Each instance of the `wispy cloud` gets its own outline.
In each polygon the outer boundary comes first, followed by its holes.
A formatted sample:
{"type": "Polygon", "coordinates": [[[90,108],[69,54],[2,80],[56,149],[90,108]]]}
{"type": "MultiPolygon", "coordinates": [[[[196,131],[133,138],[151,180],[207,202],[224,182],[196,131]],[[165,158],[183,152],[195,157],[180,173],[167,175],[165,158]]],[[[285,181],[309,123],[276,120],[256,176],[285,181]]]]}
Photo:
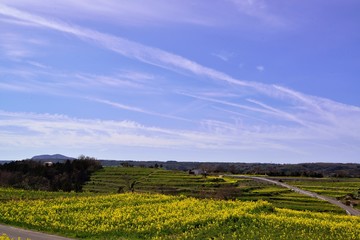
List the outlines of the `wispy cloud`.
{"type": "Polygon", "coordinates": [[[258,66],[256,66],[256,68],[259,72],[263,72],[265,70],[264,66],[260,65],[258,66]]]}
{"type": "MultiPolygon", "coordinates": [[[[217,24],[207,13],[206,5],[199,2],[195,3],[192,1],[177,1],[159,0],[150,2],[145,0],[128,1],[108,0],[95,0],[90,2],[82,0],[75,1],[67,0],[54,0],[50,3],[45,3],[40,0],[33,0],[26,3],[27,9],[36,9],[41,12],[44,12],[52,16],[56,16],[60,11],[67,17],[75,18],[79,16],[84,19],[103,21],[108,21],[114,23],[114,18],[117,25],[130,25],[135,27],[139,27],[152,25],[156,26],[160,24],[169,22],[173,23],[190,24],[203,25],[207,26],[217,24]],[[55,9],[53,6],[57,6],[55,9]]],[[[3,3],[18,7],[24,7],[24,1],[13,0],[4,0],[3,3]]]]}
{"type": "Polygon", "coordinates": [[[142,62],[179,72],[185,71],[200,76],[241,87],[246,87],[255,91],[275,97],[286,95],[286,93],[282,91],[278,91],[272,86],[259,83],[240,80],[234,78],[224,73],[204,66],[181,56],[161,50],[161,49],[151,47],[119,37],[84,28],[68,24],[58,21],[54,21],[12,8],[2,4],[0,4],[0,14],[37,24],[40,26],[66,33],[77,36],[81,39],[89,41],[99,45],[107,49],[115,52],[127,57],[138,60],[142,62]]]}
{"type": "Polygon", "coordinates": [[[121,147],[140,147],[168,149],[206,149],[206,151],[218,150],[225,151],[237,151],[239,155],[260,150],[264,152],[270,151],[291,152],[294,159],[314,153],[320,149],[340,156],[346,148],[349,154],[359,150],[357,146],[358,139],[351,143],[345,141],[340,144],[344,145],[341,150],[334,151],[340,142],[329,139],[327,134],[321,134],[305,127],[301,128],[290,126],[273,126],[266,124],[252,125],[236,122],[232,123],[209,119],[201,121],[201,130],[179,130],[148,126],[143,125],[133,121],[120,121],[93,119],[86,119],[72,118],[65,115],[28,113],[24,112],[14,112],[0,111],[0,149],[35,148],[49,148],[83,149],[94,148],[98,149],[103,147],[114,149],[121,147]],[[311,150],[314,146],[313,141],[316,140],[316,151],[311,150]]]}
{"type": "Polygon", "coordinates": [[[27,63],[38,68],[45,69],[49,69],[50,67],[46,65],[36,61],[27,61],[27,63]]]}
{"type": "Polygon", "coordinates": [[[212,55],[222,60],[223,61],[227,62],[228,61],[234,56],[234,53],[223,51],[218,52],[212,53],[212,55]]]}
{"type": "Polygon", "coordinates": [[[16,18],[17,19],[30,22],[38,25],[44,27],[73,35],[78,37],[83,40],[89,41],[99,45],[107,49],[115,52],[127,57],[138,60],[142,62],[179,72],[183,71],[224,82],[238,86],[251,88],[259,92],[275,96],[278,94],[274,92],[274,88],[270,86],[259,83],[239,80],[232,77],[222,72],[206,67],[188,59],[175,54],[171,53],[155,48],[143,45],[123,38],[76,26],[67,24],[59,21],[54,21],[5,6],[7,5],[0,4],[0,14],[16,18]]]}
{"type": "Polygon", "coordinates": [[[292,114],[289,113],[275,108],[268,105],[259,101],[251,99],[247,99],[247,101],[255,104],[260,106],[265,109],[268,110],[268,113],[287,120],[295,122],[301,125],[307,126],[304,122],[292,114]]]}
{"type": "Polygon", "coordinates": [[[0,111],[0,140],[1,145],[12,145],[17,146],[24,145],[37,145],[48,146],[51,142],[55,145],[63,145],[67,146],[75,144],[99,145],[104,144],[110,144],[130,146],[163,147],[176,147],[180,148],[189,146],[203,148],[208,147],[213,148],[224,147],[228,147],[232,148],[236,147],[233,143],[229,145],[231,138],[223,134],[214,134],[203,132],[165,129],[156,127],[148,127],[132,121],[111,121],[71,118],[64,115],[38,114],[32,113],[0,111]],[[21,129],[21,139],[15,137],[21,129]],[[1,130],[4,126],[11,130],[5,131],[1,130]],[[51,140],[56,139],[56,141],[51,140]]]}
{"type": "Polygon", "coordinates": [[[175,116],[168,114],[164,114],[151,111],[147,110],[137,107],[135,107],[123,104],[120,103],[98,98],[89,97],[85,99],[92,101],[105,104],[113,107],[129,111],[131,111],[154,116],[166,118],[176,120],[186,121],[189,122],[194,122],[191,120],[175,116]]]}
{"type": "Polygon", "coordinates": [[[2,51],[6,56],[7,58],[15,60],[24,58],[28,57],[32,55],[32,53],[29,49],[24,46],[24,42],[23,41],[20,37],[13,34],[1,34],[0,37],[0,46],[2,50],[2,51]]]}
{"type": "Polygon", "coordinates": [[[283,27],[287,25],[289,23],[279,16],[275,14],[270,11],[268,6],[264,0],[228,0],[231,2],[235,5],[240,13],[245,14],[251,17],[255,18],[259,20],[263,23],[270,26],[283,27]]]}
{"type": "MultiPolygon", "coordinates": [[[[299,101],[299,94],[296,95],[294,91],[277,86],[268,85],[256,82],[243,81],[234,78],[222,72],[206,67],[188,59],[175,54],[164,51],[163,50],[147,46],[119,37],[80,27],[68,24],[58,21],[51,20],[31,14],[0,4],[0,14],[15,18],[23,21],[27,21],[38,25],[44,27],[73,35],[77,36],[81,39],[93,42],[103,47],[127,57],[141,61],[149,64],[176,71],[183,71],[190,72],[194,74],[224,82],[237,86],[252,89],[259,94],[264,94],[270,97],[281,99],[289,99],[299,101]]],[[[316,101],[317,104],[323,104],[328,102],[327,100],[301,94],[302,103],[306,103],[308,107],[310,102],[316,101]]],[[[357,108],[350,108],[344,105],[332,103],[326,106],[330,108],[336,107],[336,110],[344,108],[348,110],[357,110],[357,108]]],[[[248,4],[257,4],[253,2],[248,4]]],[[[325,114],[323,111],[321,114],[325,114]]]]}
{"type": "MultiPolygon", "coordinates": [[[[274,128],[286,130],[291,135],[295,138],[308,139],[311,143],[311,139],[320,139],[334,143],[338,141],[347,141],[346,138],[352,139],[350,145],[353,145],[360,140],[359,136],[360,128],[354,124],[360,121],[360,108],[345,105],[328,100],[304,95],[291,90],[292,95],[284,95],[286,101],[296,101],[296,104],[291,105],[283,103],[275,107],[255,99],[247,99],[247,102],[252,104],[239,103],[233,99],[229,99],[225,100],[214,97],[207,97],[199,94],[181,93],[184,95],[193,98],[211,103],[219,111],[231,113],[233,115],[239,115],[248,118],[260,120],[251,123],[241,130],[246,129],[252,131],[256,131],[253,127],[261,125],[261,132],[265,133],[274,128]]],[[[279,132],[275,131],[272,139],[284,135],[279,132]]],[[[288,91],[286,88],[280,88],[284,91],[288,91]]],[[[260,139],[266,135],[259,135],[260,139]]],[[[272,102],[273,98],[268,100],[272,102]]]]}
{"type": "MultiPolygon", "coordinates": [[[[2,3],[21,8],[25,8],[29,11],[35,11],[53,17],[58,17],[60,12],[65,17],[72,20],[76,20],[80,17],[91,22],[95,20],[102,22],[106,22],[120,26],[130,26],[134,27],[155,26],[171,24],[183,24],[210,27],[214,27],[237,24],[243,22],[247,17],[256,20],[262,24],[273,27],[283,27],[287,25],[290,20],[284,19],[273,11],[270,4],[263,0],[228,0],[214,1],[210,4],[200,0],[188,0],[178,1],[160,0],[154,1],[140,0],[132,1],[106,0],[94,0],[90,2],[85,0],[72,1],[70,0],[54,0],[50,3],[39,0],[33,0],[25,2],[21,0],[3,0],[2,3]],[[225,13],[220,10],[226,9],[225,13]]],[[[15,24],[30,24],[17,20],[15,24]]],[[[13,21],[15,20],[3,19],[3,21],[13,21]]]]}
{"type": "Polygon", "coordinates": [[[242,122],[244,120],[242,119],[247,119],[256,120],[257,123],[259,121],[263,123],[269,124],[269,121],[267,121],[264,119],[259,117],[255,117],[248,114],[243,113],[238,111],[233,110],[229,110],[225,108],[217,107],[212,107],[215,109],[219,111],[219,112],[223,112],[230,115],[235,117],[231,117],[237,120],[235,121],[239,121],[239,115],[242,122]]]}
{"type": "Polygon", "coordinates": [[[86,99],[87,101],[100,103],[115,108],[128,111],[180,121],[193,122],[192,120],[175,116],[171,114],[164,114],[140,108],[135,106],[131,106],[117,102],[95,97],[89,97],[89,93],[91,93],[94,88],[98,90],[99,88],[110,89],[112,90],[117,89],[127,92],[130,88],[132,91],[146,89],[147,94],[151,88],[143,86],[147,80],[153,79],[153,75],[148,74],[141,72],[126,70],[121,71],[113,76],[103,76],[80,73],[60,73],[53,70],[47,71],[48,67],[36,64],[33,64],[41,69],[37,71],[15,70],[9,71],[0,69],[0,75],[10,76],[14,76],[15,79],[29,78],[30,77],[35,79],[39,78],[40,80],[29,80],[25,81],[21,80],[10,80],[0,83],[0,90],[14,91],[19,92],[27,92],[47,94],[47,93],[51,92],[52,95],[64,96],[76,99],[86,99]],[[48,79],[49,83],[44,83],[41,79],[45,76],[48,79]],[[80,93],[78,89],[83,89],[80,93]]]}
{"type": "Polygon", "coordinates": [[[211,102],[229,106],[238,108],[254,112],[258,112],[268,114],[273,114],[273,112],[268,110],[247,105],[243,104],[236,103],[234,102],[221,100],[219,99],[211,98],[203,96],[195,95],[190,93],[186,93],[185,92],[181,93],[178,93],[192,98],[211,102]]]}
{"type": "Polygon", "coordinates": [[[141,88],[144,86],[143,85],[132,80],[129,80],[120,75],[116,76],[103,76],[99,75],[83,74],[76,74],[76,78],[81,80],[86,83],[84,84],[87,86],[91,85],[106,86],[119,87],[121,86],[135,88],[141,88]]]}
{"type": "MultiPolygon", "coordinates": [[[[360,122],[360,108],[339,103],[326,99],[301,93],[285,87],[237,79],[223,72],[205,66],[181,56],[120,37],[33,14],[0,4],[0,15],[6,16],[8,20],[19,22],[47,30],[52,30],[75,36],[82,41],[88,42],[131,59],[187,75],[198,76],[201,81],[215,82],[217,86],[209,87],[205,90],[201,86],[193,90],[191,85],[169,90],[168,94],[175,94],[184,101],[180,104],[172,107],[173,113],[158,112],[156,108],[148,108],[128,105],[110,98],[100,97],[91,94],[94,87],[99,88],[129,90],[148,88],[148,84],[158,78],[147,73],[134,71],[121,71],[110,74],[96,74],[80,72],[58,72],[39,62],[28,58],[26,52],[12,53],[10,49],[21,50],[20,44],[11,44],[11,35],[4,39],[2,46],[7,52],[9,57],[25,58],[25,62],[35,67],[31,72],[21,68],[16,72],[0,68],[0,75],[17,74],[25,79],[37,75],[29,81],[16,80],[9,77],[0,83],[0,89],[15,91],[24,91],[28,89],[56,94],[59,90],[67,89],[74,90],[72,94],[79,98],[86,99],[93,103],[98,103],[124,111],[129,111],[161,118],[188,122],[192,124],[192,129],[200,128],[200,130],[177,130],[145,126],[133,121],[108,121],[89,119],[78,119],[60,115],[0,112],[0,146],[10,144],[15,146],[35,144],[45,146],[52,139],[58,139],[60,144],[71,146],[78,144],[107,144],[114,145],[177,148],[189,147],[199,148],[249,150],[265,148],[296,152],[296,147],[301,145],[300,152],[312,147],[312,140],[317,139],[317,143],[335,149],[337,144],[344,144],[354,149],[360,142],[360,129],[357,123],[360,122]],[[175,113],[180,112],[184,113],[193,102],[201,102],[196,118],[190,119],[179,117],[175,113]],[[257,120],[239,122],[244,118],[257,120]],[[40,77],[46,76],[47,81],[42,82],[40,77]],[[218,91],[217,85],[223,86],[222,91],[218,91]]],[[[267,9],[262,1],[233,1],[248,15],[275,24],[277,19],[267,9]]],[[[34,39],[26,44],[42,44],[34,39]]],[[[230,56],[219,55],[225,62],[230,56]]],[[[264,66],[256,66],[258,71],[264,71],[264,66]]],[[[89,3],[80,0],[78,4],[84,4],[90,7],[89,3]]],[[[191,107],[187,116],[192,114],[191,107]]],[[[24,46],[24,50],[30,49],[24,46]]]]}
{"type": "Polygon", "coordinates": [[[152,90],[151,85],[155,78],[155,76],[142,71],[138,71],[126,69],[119,70],[112,74],[107,75],[103,75],[81,72],[74,72],[58,70],[48,65],[35,61],[27,60],[21,62],[25,65],[19,67],[15,67],[10,69],[0,68],[0,76],[2,76],[3,85],[3,89],[12,87],[14,91],[24,89],[28,91],[47,93],[52,92],[52,93],[59,92],[69,93],[72,90],[88,90],[97,89],[120,90],[125,91],[130,89],[140,91],[144,89],[148,92],[152,90]]]}
{"type": "Polygon", "coordinates": [[[5,90],[21,92],[29,92],[32,91],[28,88],[22,85],[18,85],[5,83],[0,83],[0,89],[5,90]]]}
{"type": "Polygon", "coordinates": [[[91,146],[105,144],[127,145],[152,146],[162,146],[160,147],[175,145],[174,141],[169,142],[167,138],[158,138],[158,140],[153,139],[154,134],[158,135],[161,131],[154,128],[147,128],[137,123],[129,121],[109,121],[93,120],[70,118],[63,115],[37,114],[33,113],[17,113],[0,111],[0,127],[6,127],[14,130],[11,131],[0,131],[1,137],[1,145],[16,145],[14,146],[24,145],[24,147],[38,145],[44,147],[48,145],[70,146],[74,144],[77,145],[86,145],[91,146]],[[21,130],[22,139],[20,139],[14,136],[18,135],[16,128],[21,130]]]}
{"type": "Polygon", "coordinates": [[[224,73],[215,70],[201,65],[195,62],[175,54],[170,53],[159,49],[143,45],[139,43],[128,40],[124,38],[118,37],[92,30],[68,24],[58,21],[53,21],[45,18],[12,8],[2,4],[0,4],[0,14],[31,22],[43,27],[74,35],[82,39],[93,42],[101,46],[125,56],[131,58],[139,60],[146,63],[177,71],[186,71],[198,75],[228,82],[229,83],[244,86],[254,86],[252,83],[244,81],[237,80],[224,73]]]}
{"type": "Polygon", "coordinates": [[[34,38],[25,38],[21,35],[20,34],[8,33],[5,32],[0,34],[0,48],[7,59],[11,59],[17,61],[24,59],[27,59],[35,55],[36,53],[33,49],[41,45],[45,45],[46,43],[42,40],[34,38]]]}
{"type": "Polygon", "coordinates": [[[83,119],[71,118],[65,115],[40,114],[32,113],[0,111],[0,146],[25,147],[43,147],[58,146],[71,148],[76,146],[79,147],[91,147],[95,146],[98,148],[103,145],[118,146],[128,146],[162,148],[176,148],[180,149],[190,147],[200,149],[215,149],[250,150],[259,148],[272,149],[280,149],[297,152],[285,144],[272,142],[274,138],[281,139],[288,141],[294,137],[284,132],[284,129],[273,136],[274,131],[266,133],[258,130],[247,131],[238,128],[238,126],[218,121],[206,120],[202,121],[203,131],[190,131],[169,129],[154,127],[148,127],[133,121],[107,121],[96,119],[83,119]]]}

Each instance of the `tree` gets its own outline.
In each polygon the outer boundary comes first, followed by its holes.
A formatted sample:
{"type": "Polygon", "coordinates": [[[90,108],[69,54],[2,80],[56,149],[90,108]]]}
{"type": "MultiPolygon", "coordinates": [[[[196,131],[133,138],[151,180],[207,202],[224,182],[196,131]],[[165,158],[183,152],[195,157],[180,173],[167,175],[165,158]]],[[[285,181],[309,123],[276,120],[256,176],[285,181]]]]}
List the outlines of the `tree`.
{"type": "Polygon", "coordinates": [[[122,177],[126,185],[126,189],[127,187],[128,191],[135,192],[135,188],[136,184],[141,183],[135,179],[134,179],[130,176],[126,174],[127,175],[123,175],[122,177]]]}

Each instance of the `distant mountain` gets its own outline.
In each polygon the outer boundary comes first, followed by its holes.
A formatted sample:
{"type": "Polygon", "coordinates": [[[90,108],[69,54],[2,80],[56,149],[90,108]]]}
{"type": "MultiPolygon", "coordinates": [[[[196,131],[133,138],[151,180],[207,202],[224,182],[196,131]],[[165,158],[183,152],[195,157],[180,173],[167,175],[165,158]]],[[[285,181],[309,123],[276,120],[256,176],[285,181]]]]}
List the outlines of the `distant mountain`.
{"type": "Polygon", "coordinates": [[[69,160],[74,159],[74,158],[66,156],[60,154],[56,154],[50,155],[44,154],[46,155],[38,155],[31,158],[33,160],[41,161],[42,160],[69,160]]]}

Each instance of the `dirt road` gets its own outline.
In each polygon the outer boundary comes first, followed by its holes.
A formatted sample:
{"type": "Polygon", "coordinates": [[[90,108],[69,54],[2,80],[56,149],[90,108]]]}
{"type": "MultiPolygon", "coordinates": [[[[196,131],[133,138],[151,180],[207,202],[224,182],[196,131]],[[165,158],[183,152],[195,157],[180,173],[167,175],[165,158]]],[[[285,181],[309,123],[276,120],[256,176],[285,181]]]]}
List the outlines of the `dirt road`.
{"type": "Polygon", "coordinates": [[[14,227],[5,225],[0,225],[0,236],[5,233],[8,236],[12,239],[18,239],[19,237],[23,240],[31,239],[32,240],[71,240],[70,238],[60,237],[61,236],[52,235],[34,231],[26,230],[19,228],[14,227]]]}
{"type": "Polygon", "coordinates": [[[255,177],[243,175],[225,175],[229,177],[240,178],[246,178],[278,185],[283,187],[288,188],[298,193],[306,195],[312,197],[327,201],[335,205],[336,205],[345,210],[348,215],[360,216],[360,211],[344,204],[337,200],[333,198],[321,195],[318,194],[313,192],[307,191],[285,183],[262,177],[255,177]]]}

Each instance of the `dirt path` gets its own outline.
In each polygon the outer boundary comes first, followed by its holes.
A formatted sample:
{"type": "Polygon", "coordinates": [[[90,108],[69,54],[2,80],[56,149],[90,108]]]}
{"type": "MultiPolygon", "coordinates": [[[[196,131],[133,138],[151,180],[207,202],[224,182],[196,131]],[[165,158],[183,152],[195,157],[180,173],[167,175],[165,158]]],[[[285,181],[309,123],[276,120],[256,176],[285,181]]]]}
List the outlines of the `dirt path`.
{"type": "Polygon", "coordinates": [[[288,188],[298,193],[330,202],[332,204],[336,205],[345,210],[348,215],[360,216],[360,211],[344,204],[337,200],[333,198],[317,194],[317,193],[312,192],[300,189],[300,188],[281,182],[266,178],[262,177],[254,177],[242,175],[225,175],[229,177],[240,178],[246,178],[278,185],[283,187],[288,188]]]}
{"type": "Polygon", "coordinates": [[[19,237],[23,240],[28,240],[26,239],[35,240],[71,240],[70,238],[60,237],[61,236],[52,235],[34,231],[27,230],[10,226],[4,225],[0,225],[0,236],[5,233],[8,236],[12,239],[18,239],[19,237]]]}

